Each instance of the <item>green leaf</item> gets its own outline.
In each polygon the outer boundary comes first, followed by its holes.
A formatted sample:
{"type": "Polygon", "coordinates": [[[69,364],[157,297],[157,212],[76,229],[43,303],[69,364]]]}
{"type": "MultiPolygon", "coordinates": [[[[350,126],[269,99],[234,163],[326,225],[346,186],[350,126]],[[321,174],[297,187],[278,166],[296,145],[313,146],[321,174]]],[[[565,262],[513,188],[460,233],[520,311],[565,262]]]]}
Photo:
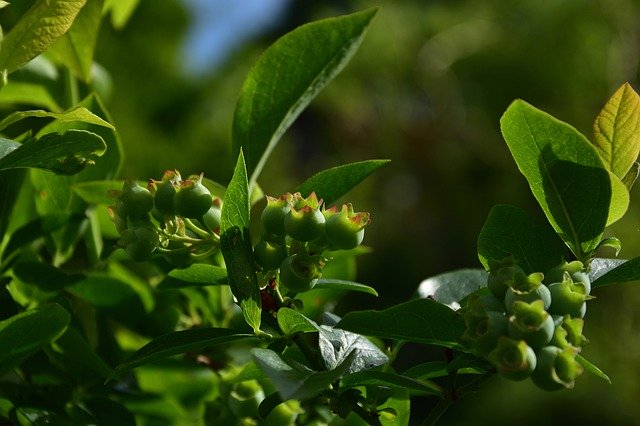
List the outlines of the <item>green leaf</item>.
{"type": "Polygon", "coordinates": [[[110,379],[124,372],[145,364],[160,360],[168,357],[189,352],[202,350],[239,341],[251,339],[256,339],[253,335],[240,332],[232,329],[222,328],[205,328],[201,329],[192,329],[172,332],[154,339],[138,350],[115,368],[114,372],[110,375],[110,379]]]}
{"type": "Polygon", "coordinates": [[[226,269],[218,266],[198,263],[195,263],[185,268],[173,269],[167,275],[158,286],[159,290],[177,289],[189,287],[197,287],[228,284],[226,269]]]}
{"type": "Polygon", "coordinates": [[[51,292],[58,292],[82,278],[82,275],[76,276],[70,275],[60,269],[49,264],[35,261],[17,261],[12,268],[14,276],[23,282],[34,286],[44,291],[51,292]]]}
{"type": "Polygon", "coordinates": [[[261,302],[260,289],[254,269],[253,252],[249,227],[249,191],[243,153],[241,149],[237,162],[234,173],[225,193],[221,215],[221,234],[220,247],[227,269],[229,284],[234,295],[242,309],[245,320],[257,333],[260,329],[261,317],[261,302]]]}
{"type": "Polygon", "coordinates": [[[250,186],[254,185],[270,154],[286,130],[323,87],[331,81],[344,67],[358,48],[376,12],[372,9],[350,15],[322,20],[304,25],[287,34],[274,43],[260,58],[251,70],[240,91],[233,122],[233,152],[237,155],[242,147],[246,157],[250,186]]]}
{"type": "Polygon", "coordinates": [[[302,400],[312,398],[320,393],[324,390],[331,384],[342,377],[355,356],[355,353],[350,354],[341,365],[331,371],[316,372],[292,360],[286,361],[275,352],[269,349],[253,348],[252,354],[255,361],[270,379],[277,389],[283,400],[296,399],[302,400]]]}
{"type": "Polygon", "coordinates": [[[2,253],[2,260],[6,259],[18,249],[31,243],[37,239],[50,234],[54,231],[60,228],[69,222],[69,215],[44,215],[33,220],[24,225],[11,234],[10,238],[2,253]]]}
{"type": "Polygon", "coordinates": [[[314,286],[312,290],[329,289],[343,291],[353,291],[366,293],[377,297],[378,295],[377,291],[373,288],[364,284],[346,280],[324,278],[320,278],[314,286]]]}
{"type": "Polygon", "coordinates": [[[62,111],[62,107],[58,103],[55,98],[45,86],[41,84],[28,82],[17,81],[11,80],[0,89],[0,104],[5,105],[27,105],[44,108],[51,111],[62,111]]]}
{"type": "Polygon", "coordinates": [[[396,305],[381,311],[369,310],[353,312],[348,313],[335,327],[360,334],[398,340],[402,340],[447,347],[464,350],[464,346],[459,343],[459,339],[465,328],[462,317],[445,305],[430,299],[418,299],[396,305]]]}
{"type": "Polygon", "coordinates": [[[52,118],[64,122],[82,122],[104,127],[114,130],[114,127],[109,123],[93,113],[85,107],[77,107],[63,113],[58,113],[41,110],[17,111],[4,118],[0,123],[0,130],[4,130],[11,125],[21,120],[34,117],[39,118],[52,118]]]}
{"type": "Polygon", "coordinates": [[[486,286],[487,278],[487,272],[481,269],[462,269],[454,271],[448,272],[431,277],[426,279],[421,282],[417,291],[420,298],[430,298],[453,309],[460,309],[459,302],[479,288],[486,286]]]}
{"type": "Polygon", "coordinates": [[[105,0],[104,13],[111,12],[111,22],[115,29],[122,29],[126,24],[134,12],[140,0],[105,0]]]}
{"type": "Polygon", "coordinates": [[[282,331],[285,336],[291,336],[297,333],[314,332],[318,332],[317,325],[303,314],[293,309],[283,307],[278,310],[277,315],[277,321],[282,331]]]}
{"type": "Polygon", "coordinates": [[[390,160],[370,160],[339,166],[326,170],[320,172],[310,178],[296,188],[295,191],[300,193],[306,198],[311,192],[315,192],[319,199],[323,199],[326,204],[334,203],[340,197],[345,194],[382,166],[390,162],[390,160]]]}
{"type": "Polygon", "coordinates": [[[438,385],[429,381],[419,380],[401,375],[387,372],[367,370],[349,374],[342,379],[342,383],[345,387],[368,386],[383,386],[404,389],[422,394],[444,396],[444,390],[438,385]]]}
{"type": "Polygon", "coordinates": [[[607,222],[612,198],[612,186],[611,179],[596,150],[583,135],[571,126],[532,106],[521,100],[516,100],[509,107],[500,120],[503,135],[519,169],[526,178],[534,195],[552,226],[579,260],[586,261],[599,242],[607,222]]]}
{"type": "Polygon", "coordinates": [[[558,264],[562,258],[565,251],[564,245],[555,232],[546,224],[535,224],[527,213],[518,207],[507,205],[498,205],[493,207],[478,237],[478,256],[483,266],[488,270],[490,261],[500,262],[512,255],[522,269],[527,273],[547,271],[558,264]]]}
{"type": "Polygon", "coordinates": [[[110,195],[112,191],[122,191],[124,180],[101,180],[99,181],[78,182],[70,186],[75,194],[79,196],[84,202],[95,205],[99,204],[104,205],[114,205],[115,199],[110,195]]]}
{"type": "Polygon", "coordinates": [[[629,192],[636,181],[640,173],[640,163],[634,162],[631,167],[628,173],[622,178],[622,182],[629,192]]]}
{"type": "Polygon", "coordinates": [[[278,392],[274,392],[263,399],[258,408],[258,413],[261,419],[266,418],[273,409],[279,405],[284,402],[280,396],[278,392]]]}
{"type": "Polygon", "coordinates": [[[64,332],[70,320],[70,314],[58,304],[48,304],[22,313],[0,322],[0,374],[7,372],[29,356],[52,342],[64,332]]]}
{"type": "Polygon", "coordinates": [[[47,52],[69,69],[78,78],[85,82],[89,82],[91,78],[91,69],[93,62],[94,51],[98,36],[102,16],[103,0],[87,0],[85,6],[81,9],[69,30],[63,35],[52,45],[47,52]]]}
{"type": "Polygon", "coordinates": [[[326,311],[323,315],[323,324],[319,328],[320,333],[318,343],[321,355],[327,369],[334,369],[339,365],[343,364],[345,359],[352,353],[356,354],[352,362],[348,367],[347,373],[352,373],[384,365],[389,361],[387,355],[368,339],[363,336],[336,328],[334,327],[340,320],[340,318],[326,311]]]}
{"type": "Polygon", "coordinates": [[[38,0],[33,5],[19,20],[16,24],[2,40],[0,52],[0,70],[7,69],[9,73],[14,71],[43,52],[70,28],[77,15],[87,0],[38,0]]]}
{"type": "Polygon", "coordinates": [[[590,362],[580,355],[577,355],[576,358],[579,364],[583,366],[585,370],[604,380],[611,385],[611,381],[607,374],[606,374],[596,366],[590,362]]]}
{"type": "MultiPolygon", "coordinates": [[[[10,223],[15,225],[15,221],[11,221],[13,212],[26,176],[26,170],[15,169],[14,170],[0,171],[0,241],[3,240],[10,223]]],[[[9,147],[11,144],[3,144],[0,138],[0,156],[1,154],[2,146],[9,147]]],[[[4,257],[7,256],[5,247],[5,252],[4,257]]]]}
{"type": "Polygon", "coordinates": [[[640,98],[629,83],[625,83],[615,92],[605,105],[595,121],[593,127],[595,138],[595,145],[607,169],[620,179],[625,177],[638,157],[640,150],[640,98]]]}
{"type": "MultiPolygon", "coordinates": [[[[640,280],[640,256],[627,261],[623,261],[616,259],[605,259],[598,262],[597,278],[592,281],[592,288],[619,283],[634,281],[640,280]]],[[[592,264],[592,270],[594,267],[595,260],[592,264]]]]}
{"type": "Polygon", "coordinates": [[[47,352],[50,358],[54,358],[56,365],[63,366],[67,373],[71,374],[79,379],[97,377],[102,380],[106,379],[112,371],[112,370],[96,352],[91,348],[86,340],[79,331],[72,327],[68,327],[64,333],[55,342],[52,346],[52,349],[47,352]]]}
{"type": "MultiPolygon", "coordinates": [[[[106,144],[100,136],[84,130],[71,130],[64,133],[53,133],[29,140],[6,155],[0,158],[0,170],[19,168],[37,168],[64,174],[76,174],[88,165],[94,163],[95,157],[103,155],[106,149],[106,144]]],[[[0,147],[7,144],[6,140],[0,140],[0,147]]]]}

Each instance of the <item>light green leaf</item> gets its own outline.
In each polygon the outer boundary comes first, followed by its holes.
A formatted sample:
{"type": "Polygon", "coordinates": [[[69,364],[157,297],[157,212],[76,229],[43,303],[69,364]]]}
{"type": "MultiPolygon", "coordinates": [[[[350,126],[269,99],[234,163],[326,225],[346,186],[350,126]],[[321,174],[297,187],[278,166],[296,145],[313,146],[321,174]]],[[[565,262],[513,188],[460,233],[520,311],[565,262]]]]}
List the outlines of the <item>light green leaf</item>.
{"type": "Polygon", "coordinates": [[[383,338],[416,342],[465,350],[464,346],[458,342],[465,328],[464,322],[459,314],[442,304],[430,299],[416,299],[380,311],[370,310],[349,312],[335,327],[364,335],[375,336],[383,338]]]}
{"type": "Polygon", "coordinates": [[[3,130],[9,126],[21,120],[32,117],[43,118],[51,118],[56,119],[62,122],[73,122],[75,121],[88,123],[109,128],[114,130],[113,126],[84,107],[78,107],[63,113],[57,113],[40,110],[18,111],[11,114],[1,121],[0,122],[0,130],[3,130]]]}
{"type": "Polygon", "coordinates": [[[7,69],[9,73],[14,71],[43,52],[70,28],[77,15],[87,0],[38,0],[33,5],[19,20],[16,24],[6,35],[2,41],[0,52],[0,70],[7,69]]]}
{"type": "Polygon", "coordinates": [[[310,178],[296,188],[295,191],[299,192],[306,198],[312,191],[327,204],[331,204],[349,191],[382,166],[390,162],[390,160],[370,160],[339,166],[326,170],[320,172],[310,178]]]}
{"type": "Polygon", "coordinates": [[[640,153],[640,98],[629,83],[625,83],[615,92],[605,105],[595,121],[593,127],[595,138],[595,145],[607,169],[620,179],[625,177],[640,153]]]}
{"type": "Polygon", "coordinates": [[[185,268],[173,269],[167,275],[158,286],[159,290],[176,289],[198,286],[197,287],[228,284],[227,273],[226,269],[218,266],[198,263],[195,263],[185,268]]]}
{"type": "Polygon", "coordinates": [[[630,199],[629,189],[624,182],[619,179],[616,175],[609,171],[609,176],[611,184],[611,191],[612,189],[611,200],[606,225],[609,226],[623,217],[629,207],[630,199]]]}
{"type": "Polygon", "coordinates": [[[48,304],[19,314],[0,322],[0,374],[6,373],[30,355],[46,346],[60,336],[65,330],[70,320],[70,314],[58,304],[48,304]]]}
{"type": "Polygon", "coordinates": [[[27,105],[44,108],[50,111],[61,111],[62,107],[58,103],[55,98],[44,85],[29,82],[15,81],[10,81],[0,89],[0,104],[12,106],[17,105],[27,105]]]}
{"type": "Polygon", "coordinates": [[[105,0],[104,13],[111,12],[111,22],[115,29],[122,29],[126,24],[134,12],[140,0],[105,0]]]}
{"type": "Polygon", "coordinates": [[[312,290],[330,289],[334,290],[345,291],[353,291],[366,293],[377,297],[378,295],[377,291],[373,288],[364,284],[346,280],[324,278],[320,278],[314,286],[312,290]]]}
{"type": "Polygon", "coordinates": [[[71,188],[75,194],[79,196],[82,200],[89,204],[113,205],[115,203],[115,199],[109,194],[113,191],[118,191],[122,189],[124,181],[122,180],[101,180],[97,181],[79,182],[71,185],[71,188]]]}
{"type": "Polygon", "coordinates": [[[628,191],[630,191],[633,185],[636,181],[640,173],[640,163],[634,162],[631,167],[629,171],[622,179],[622,183],[624,184],[628,191]]]}
{"type": "Polygon", "coordinates": [[[277,315],[277,321],[282,331],[285,336],[290,336],[297,333],[314,332],[318,332],[317,325],[303,314],[295,310],[284,307],[278,310],[277,315]]]}
{"type": "Polygon", "coordinates": [[[260,58],[248,75],[240,92],[233,121],[233,151],[236,155],[243,149],[247,164],[250,186],[254,185],[270,154],[286,130],[323,87],[331,81],[344,67],[358,48],[376,12],[372,9],[350,15],[322,20],[304,25],[287,34],[274,43],[260,58]]]}
{"type": "MultiPolygon", "coordinates": [[[[80,130],[71,130],[64,133],[53,133],[29,140],[6,155],[0,158],[0,170],[19,168],[38,168],[62,174],[76,174],[86,166],[95,163],[95,158],[104,154],[106,147],[104,140],[99,136],[91,132],[80,130]]],[[[6,140],[0,140],[0,145],[6,145],[6,140]]]]}
{"type": "Polygon", "coordinates": [[[433,276],[422,281],[417,290],[419,297],[424,298],[428,297],[453,309],[459,309],[461,301],[470,294],[480,288],[486,286],[487,278],[487,271],[480,269],[460,269],[433,276]]]}
{"type": "Polygon", "coordinates": [[[141,348],[116,367],[110,379],[124,372],[145,364],[160,360],[168,357],[193,351],[198,351],[222,345],[226,345],[233,342],[251,339],[256,339],[253,335],[226,328],[205,328],[201,329],[192,329],[172,332],[156,338],[141,348]]]}
{"type": "Polygon", "coordinates": [[[611,385],[611,381],[607,374],[605,373],[599,368],[590,362],[580,355],[576,355],[576,359],[581,366],[587,371],[604,380],[611,385]]]}
{"type": "Polygon", "coordinates": [[[509,107],[500,120],[503,135],[519,169],[526,178],[534,195],[552,226],[579,260],[586,261],[600,240],[607,221],[612,198],[611,180],[595,148],[587,139],[571,126],[532,106],[521,100],[516,100],[509,107]]]}
{"type": "Polygon", "coordinates": [[[249,227],[249,191],[243,153],[241,149],[237,162],[234,173],[225,193],[221,215],[221,234],[220,247],[227,267],[229,284],[234,295],[242,309],[245,320],[253,328],[255,332],[259,331],[261,320],[261,302],[260,289],[254,269],[253,252],[249,227]]]}
{"type": "Polygon", "coordinates": [[[519,266],[523,268],[526,273],[530,273],[549,270],[560,262],[566,249],[562,241],[548,224],[536,224],[525,211],[517,207],[508,205],[498,205],[493,207],[478,237],[478,256],[483,266],[489,271],[489,261],[501,262],[508,257],[513,256],[519,266]]]}
{"type": "Polygon", "coordinates": [[[48,51],[54,58],[69,68],[76,77],[86,82],[90,81],[91,77],[91,70],[93,62],[93,57],[101,22],[103,4],[103,0],[86,0],[86,4],[80,11],[68,31],[63,35],[52,45],[48,51]]]}

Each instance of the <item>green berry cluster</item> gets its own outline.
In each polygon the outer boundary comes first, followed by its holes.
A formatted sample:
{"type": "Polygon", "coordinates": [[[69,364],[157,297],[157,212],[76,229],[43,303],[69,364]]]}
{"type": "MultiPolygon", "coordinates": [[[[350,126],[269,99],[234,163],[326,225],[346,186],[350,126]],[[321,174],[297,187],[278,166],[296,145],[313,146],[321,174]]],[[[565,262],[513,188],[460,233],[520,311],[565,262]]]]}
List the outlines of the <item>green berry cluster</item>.
{"type": "Polygon", "coordinates": [[[140,261],[149,260],[154,253],[161,253],[167,261],[175,266],[187,266],[196,259],[208,256],[218,249],[222,199],[213,196],[203,183],[203,174],[195,176],[183,180],[179,172],[170,170],[165,172],[161,180],[150,180],[145,188],[132,180],[126,180],[121,191],[115,192],[115,206],[110,208],[111,216],[121,237],[119,243],[133,260],[140,261]]]}
{"type": "Polygon", "coordinates": [[[586,302],[590,299],[591,283],[583,264],[579,261],[565,262],[544,273],[527,274],[511,258],[490,266],[487,287],[469,296],[467,304],[462,311],[466,327],[463,337],[474,353],[489,360],[501,375],[513,380],[523,380],[530,377],[537,386],[544,390],[555,390],[573,387],[575,378],[581,374],[583,369],[576,357],[587,340],[582,334],[586,309],[586,302]]]}
{"type": "Polygon", "coordinates": [[[360,245],[364,237],[364,227],[370,223],[369,212],[355,212],[351,204],[344,204],[340,210],[336,206],[326,209],[323,203],[313,191],[306,199],[299,193],[286,193],[278,198],[267,196],[267,204],[261,213],[262,233],[260,239],[254,248],[255,261],[264,272],[279,271],[279,285],[293,293],[300,293],[311,289],[321,276],[325,261],[324,252],[334,250],[350,250],[360,245]]]}

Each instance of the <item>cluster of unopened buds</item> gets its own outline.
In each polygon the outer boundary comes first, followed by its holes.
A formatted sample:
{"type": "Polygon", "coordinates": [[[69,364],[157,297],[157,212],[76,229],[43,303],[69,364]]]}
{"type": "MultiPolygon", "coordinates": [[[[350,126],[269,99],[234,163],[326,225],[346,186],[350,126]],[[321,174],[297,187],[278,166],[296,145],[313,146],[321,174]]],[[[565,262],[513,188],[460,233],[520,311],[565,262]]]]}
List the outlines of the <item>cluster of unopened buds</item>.
{"type": "Polygon", "coordinates": [[[110,208],[111,216],[121,237],[120,244],[131,258],[137,261],[146,261],[155,253],[161,253],[173,266],[185,266],[200,258],[206,258],[218,250],[222,200],[213,196],[203,183],[203,174],[183,180],[178,171],[166,171],[160,181],[151,179],[145,188],[133,180],[125,180],[122,190],[112,194],[116,200],[115,205],[110,208]]]}
{"type": "Polygon", "coordinates": [[[523,380],[530,377],[539,388],[546,390],[555,390],[573,387],[575,378],[584,370],[576,357],[587,340],[582,334],[587,301],[592,298],[590,278],[580,261],[564,262],[545,273],[526,274],[511,258],[500,263],[491,265],[486,287],[469,296],[467,304],[462,311],[466,326],[464,337],[475,354],[488,359],[502,376],[514,380],[523,380]]]}
{"type": "Polygon", "coordinates": [[[299,193],[286,193],[279,198],[267,197],[267,203],[261,215],[262,229],[261,237],[254,249],[255,260],[266,276],[274,276],[279,271],[279,288],[294,293],[304,292],[311,289],[321,276],[326,259],[322,254],[327,251],[354,249],[362,243],[364,236],[364,227],[370,223],[370,214],[365,212],[355,212],[351,204],[344,204],[340,209],[336,206],[327,209],[313,191],[305,198],[299,193]]]}

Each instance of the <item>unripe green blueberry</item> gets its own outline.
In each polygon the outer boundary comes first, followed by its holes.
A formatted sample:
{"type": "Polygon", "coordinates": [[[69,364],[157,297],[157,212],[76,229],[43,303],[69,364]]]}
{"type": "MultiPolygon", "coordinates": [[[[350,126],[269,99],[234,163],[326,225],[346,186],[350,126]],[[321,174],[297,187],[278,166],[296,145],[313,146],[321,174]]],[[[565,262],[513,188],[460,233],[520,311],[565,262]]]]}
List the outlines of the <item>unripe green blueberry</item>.
{"type": "Polygon", "coordinates": [[[261,424],[263,426],[294,426],[296,419],[301,411],[298,400],[290,400],[282,403],[277,406],[269,413],[261,424]]]}
{"type": "Polygon", "coordinates": [[[254,249],[254,258],[259,265],[266,270],[274,270],[279,268],[283,261],[287,256],[286,246],[283,241],[282,243],[264,240],[260,240],[256,245],[254,249]]]}
{"type": "Polygon", "coordinates": [[[553,283],[563,281],[565,272],[569,273],[570,276],[578,272],[583,271],[584,267],[583,262],[576,260],[571,262],[562,261],[560,265],[556,266],[550,270],[545,274],[545,284],[549,285],[553,283]]]}
{"type": "Polygon", "coordinates": [[[574,290],[582,293],[586,295],[589,295],[591,291],[591,281],[588,274],[585,272],[581,271],[573,274],[571,276],[574,286],[574,290]]]}
{"type": "Polygon", "coordinates": [[[286,217],[291,209],[293,200],[293,195],[289,193],[286,193],[278,198],[267,196],[267,204],[261,214],[261,220],[264,230],[268,233],[276,235],[284,235],[285,233],[284,222],[286,217]]]}
{"type": "Polygon", "coordinates": [[[176,192],[176,188],[179,187],[182,181],[179,172],[176,171],[166,170],[160,182],[152,180],[149,183],[149,190],[153,193],[155,206],[160,213],[164,215],[171,215],[175,214],[174,199],[176,192]]]}
{"type": "Polygon", "coordinates": [[[468,341],[473,351],[480,356],[485,356],[496,347],[499,337],[507,334],[507,319],[502,312],[489,311],[484,315],[475,315],[469,312],[464,314],[465,323],[467,327],[463,335],[463,339],[468,341]]]}
{"type": "Polygon", "coordinates": [[[285,233],[295,240],[306,242],[314,240],[323,235],[326,220],[319,207],[321,203],[317,198],[313,191],[306,199],[302,198],[297,192],[296,202],[285,218],[284,223],[285,233]]]}
{"type": "Polygon", "coordinates": [[[574,318],[583,318],[586,312],[586,300],[590,297],[574,289],[570,280],[564,280],[566,281],[555,283],[549,285],[549,290],[551,294],[552,301],[548,311],[554,315],[568,315],[574,318]]]}
{"type": "Polygon", "coordinates": [[[536,352],[537,360],[537,365],[531,376],[533,381],[539,388],[549,391],[559,390],[565,388],[573,388],[575,379],[578,376],[582,373],[583,369],[575,358],[576,352],[574,348],[561,349],[555,346],[546,346],[536,352]]]}
{"type": "Polygon", "coordinates": [[[210,230],[214,230],[219,229],[221,223],[222,201],[219,197],[213,197],[212,203],[210,209],[204,214],[203,220],[205,224],[210,230]]]}
{"type": "Polygon", "coordinates": [[[586,338],[582,333],[584,322],[583,318],[572,318],[567,315],[556,326],[553,338],[550,343],[561,348],[574,347],[579,349],[589,341],[586,338]]]}
{"type": "Polygon", "coordinates": [[[539,286],[527,292],[519,291],[509,287],[505,295],[505,305],[507,314],[510,315],[513,313],[513,306],[514,302],[519,301],[530,303],[540,299],[543,303],[544,309],[548,309],[552,303],[551,294],[548,288],[545,285],[541,284],[539,286]]]}
{"type": "Polygon", "coordinates": [[[126,180],[119,198],[121,205],[116,204],[117,213],[122,216],[124,214],[133,220],[138,220],[146,217],[153,207],[153,197],[149,191],[149,190],[141,186],[135,180],[126,180]]]}
{"type": "Polygon", "coordinates": [[[490,292],[486,289],[482,289],[469,295],[465,309],[466,310],[470,310],[480,315],[484,315],[485,312],[493,311],[503,313],[505,312],[505,302],[497,298],[490,292]]]}
{"type": "Polygon", "coordinates": [[[535,349],[540,348],[548,344],[554,335],[555,325],[552,317],[545,311],[541,299],[530,303],[519,301],[514,302],[513,307],[513,315],[509,317],[508,331],[511,338],[518,340],[525,340],[529,346],[535,349]]]}
{"type": "Polygon", "coordinates": [[[296,254],[288,257],[283,260],[280,266],[280,284],[290,291],[296,293],[304,292],[310,290],[315,284],[321,276],[321,269],[322,265],[307,256],[296,254]]]}
{"type": "Polygon", "coordinates": [[[234,414],[239,418],[257,417],[259,404],[264,398],[264,392],[256,380],[252,380],[234,384],[228,398],[229,406],[234,414]]]}
{"type": "Polygon", "coordinates": [[[194,219],[201,219],[211,207],[213,198],[210,192],[202,183],[203,174],[196,179],[187,179],[182,182],[175,195],[174,200],[174,206],[176,213],[184,217],[194,219]]]}
{"type": "Polygon", "coordinates": [[[127,254],[135,261],[144,261],[149,259],[158,246],[159,242],[158,234],[154,227],[148,223],[134,223],[132,227],[123,232],[122,239],[127,254]]]}
{"type": "Polygon", "coordinates": [[[344,204],[339,212],[335,206],[325,212],[326,223],[324,231],[327,238],[332,245],[339,249],[345,250],[349,250],[358,246],[362,243],[364,236],[364,227],[370,223],[370,213],[362,212],[355,213],[351,204],[344,204]]]}
{"type": "Polygon", "coordinates": [[[506,260],[491,266],[487,281],[487,286],[497,299],[503,299],[508,288],[513,285],[514,278],[518,273],[526,276],[523,270],[517,265],[513,259],[506,259],[506,260]]]}
{"type": "Polygon", "coordinates": [[[501,335],[498,341],[498,346],[487,357],[493,364],[501,375],[511,380],[519,381],[528,378],[536,367],[536,356],[532,348],[528,346],[526,342],[522,340],[515,340],[501,335]]]}

